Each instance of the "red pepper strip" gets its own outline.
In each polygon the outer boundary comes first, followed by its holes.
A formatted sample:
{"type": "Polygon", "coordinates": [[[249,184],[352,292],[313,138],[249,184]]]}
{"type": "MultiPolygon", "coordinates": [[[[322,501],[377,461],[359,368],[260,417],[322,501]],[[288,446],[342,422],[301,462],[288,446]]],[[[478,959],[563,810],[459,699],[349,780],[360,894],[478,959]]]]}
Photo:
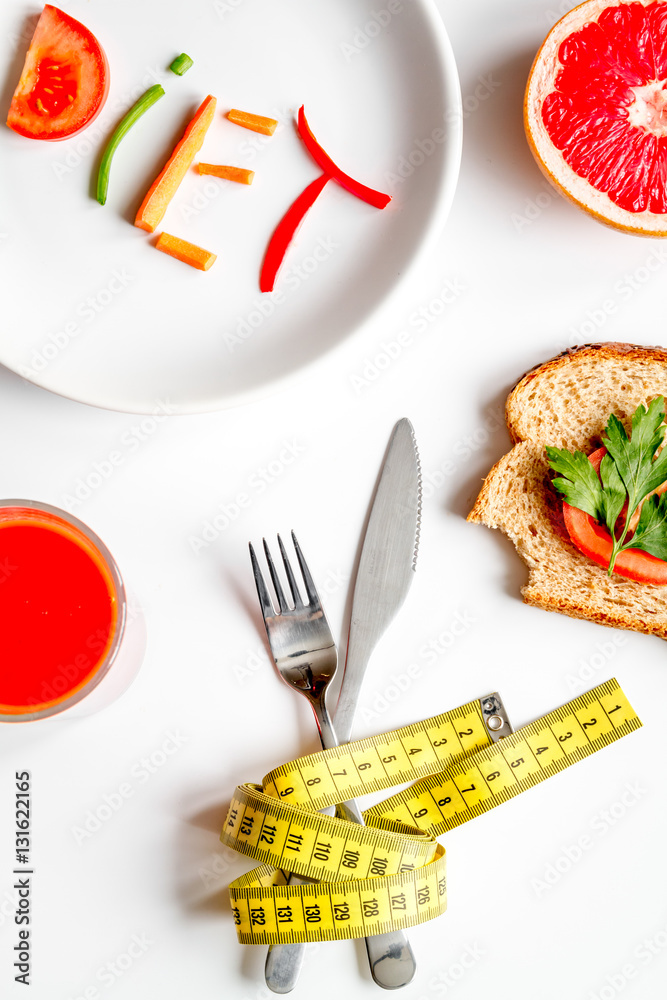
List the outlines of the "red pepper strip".
{"type": "Polygon", "coordinates": [[[362,184],[341,170],[321,147],[311,131],[304,112],[304,105],[299,108],[297,126],[298,132],[310,154],[323,171],[357,197],[379,209],[384,209],[392,197],[362,184]]]}
{"type": "Polygon", "coordinates": [[[325,173],[314,181],[297,197],[280,221],[273,234],[266,251],[260,275],[260,291],[269,292],[273,291],[276,276],[286,254],[288,248],[301,222],[327,183],[331,179],[330,175],[325,173]]]}

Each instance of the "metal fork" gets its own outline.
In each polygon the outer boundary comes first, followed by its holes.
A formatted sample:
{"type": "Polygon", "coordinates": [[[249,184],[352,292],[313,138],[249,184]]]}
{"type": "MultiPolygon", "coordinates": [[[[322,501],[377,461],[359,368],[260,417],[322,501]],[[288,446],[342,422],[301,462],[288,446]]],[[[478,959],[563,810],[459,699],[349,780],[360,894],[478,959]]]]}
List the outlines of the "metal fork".
{"type": "MultiPolygon", "coordinates": [[[[311,575],[293,531],[292,539],[304,582],[307,602],[303,602],[296,579],[280,536],[278,542],[294,606],[288,604],[267,543],[262,541],[278,604],[276,613],[252,545],[250,551],[254,576],[270,648],[278,671],[285,682],[305,696],[313,708],[323,748],[327,749],[338,745],[332,721],[326,706],[326,693],[337,667],[337,652],[335,642],[311,575]]],[[[375,982],[384,989],[395,989],[408,984],[414,976],[416,965],[410,944],[401,930],[367,937],[365,941],[372,975],[375,982]]],[[[265,981],[274,993],[289,993],[296,985],[305,952],[305,944],[271,945],[266,961],[265,981]]],[[[352,801],[337,806],[337,813],[347,820],[364,825],[364,820],[356,802],[352,801]]],[[[299,884],[302,880],[292,874],[289,884],[299,884]]]]}

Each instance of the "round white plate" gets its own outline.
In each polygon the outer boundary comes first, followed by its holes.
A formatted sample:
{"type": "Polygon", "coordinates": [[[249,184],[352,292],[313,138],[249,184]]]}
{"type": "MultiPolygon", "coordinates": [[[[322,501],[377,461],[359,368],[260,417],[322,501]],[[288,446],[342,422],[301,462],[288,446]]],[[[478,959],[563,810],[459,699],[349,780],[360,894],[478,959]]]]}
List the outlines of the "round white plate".
{"type": "MultiPolygon", "coordinates": [[[[111,92],[99,119],[78,136],[55,144],[26,139],[0,126],[0,264],[4,275],[0,330],[0,362],[34,383],[76,400],[122,411],[147,412],[163,407],[174,413],[214,410],[249,399],[276,387],[325,354],[362,323],[387,296],[440,231],[453,196],[460,162],[461,112],[458,76],[445,30],[431,0],[201,0],[68,0],[65,9],[98,36],[111,66],[111,92]],[[188,172],[159,227],[218,254],[211,271],[199,272],[154,250],[155,237],[131,225],[138,205],[204,95],[215,94],[219,106],[198,160],[250,167],[257,175],[249,188],[188,172]],[[393,195],[391,204],[380,212],[330,182],[310,212],[289,252],[272,296],[259,293],[259,267],[272,230],[295,197],[320,173],[295,133],[294,117],[302,102],[316,137],[342,168],[365,183],[393,195]],[[94,200],[94,177],[101,149],[112,128],[135,98],[156,81],[167,93],[126,136],[114,159],[106,206],[94,200]],[[270,139],[233,125],[223,115],[232,106],[279,119],[281,126],[270,139]],[[180,50],[194,58],[194,67],[181,79],[166,68],[180,50]]],[[[6,70],[1,111],[6,112],[36,17],[23,0],[4,0],[0,14],[0,53],[6,70]]]]}

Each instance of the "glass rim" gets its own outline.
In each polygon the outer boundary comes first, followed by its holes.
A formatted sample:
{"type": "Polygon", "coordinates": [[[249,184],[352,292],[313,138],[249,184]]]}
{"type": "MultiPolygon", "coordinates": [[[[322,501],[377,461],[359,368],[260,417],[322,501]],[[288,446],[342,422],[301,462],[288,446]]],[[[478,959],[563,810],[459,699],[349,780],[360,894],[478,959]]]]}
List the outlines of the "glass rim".
{"type": "Polygon", "coordinates": [[[91,676],[84,684],[69,695],[56,702],[32,711],[10,713],[0,710],[0,722],[27,722],[47,718],[63,712],[83,700],[105,677],[117,656],[125,633],[127,621],[127,597],[124,583],[115,559],[104,543],[92,529],[77,517],[69,512],[48,503],[20,498],[0,499],[0,521],[5,510],[13,509],[48,514],[65,522],[86,538],[98,552],[112,583],[118,610],[113,632],[105,655],[91,676]]]}

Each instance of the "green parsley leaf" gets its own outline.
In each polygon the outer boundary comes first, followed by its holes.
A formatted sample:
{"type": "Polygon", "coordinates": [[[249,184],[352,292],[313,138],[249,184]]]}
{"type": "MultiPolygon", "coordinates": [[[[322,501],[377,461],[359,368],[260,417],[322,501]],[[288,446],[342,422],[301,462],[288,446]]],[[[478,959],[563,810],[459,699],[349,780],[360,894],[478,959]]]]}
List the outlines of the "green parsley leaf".
{"type": "Polygon", "coordinates": [[[659,497],[652,492],[667,480],[667,446],[655,457],[657,450],[665,443],[665,398],[659,395],[646,407],[639,405],[632,417],[630,437],[619,419],[613,414],[609,417],[602,440],[607,452],[602,458],[599,478],[587,456],[582,453],[547,447],[546,451],[550,466],[560,477],[553,480],[553,485],[569,504],[585,512],[607,527],[612,539],[612,550],[607,574],[612,575],[618,554],[629,548],[636,548],[667,561],[667,492],[659,497]],[[629,537],[631,518],[643,502],[635,533],[629,537]]]}
{"type": "Polygon", "coordinates": [[[614,537],[615,527],[627,497],[627,492],[612,457],[608,454],[603,456],[600,466],[600,474],[603,486],[601,507],[604,521],[609,532],[614,537]]]}
{"type": "Polygon", "coordinates": [[[564,497],[567,503],[589,514],[597,520],[604,519],[602,486],[595,470],[584,453],[579,451],[572,453],[565,449],[547,447],[546,452],[551,468],[562,476],[553,480],[553,485],[564,497]]]}
{"type": "Polygon", "coordinates": [[[642,507],[639,520],[633,536],[629,543],[629,547],[643,550],[660,559],[667,561],[667,492],[660,495],[653,494],[646,499],[642,507]]]}
{"type": "Polygon", "coordinates": [[[663,422],[665,417],[663,396],[659,396],[650,403],[648,410],[641,404],[633,414],[631,439],[616,416],[611,414],[602,440],[613,460],[628,493],[629,517],[635,511],[641,500],[667,479],[667,451],[663,450],[657,460],[653,461],[656,451],[663,442],[664,432],[663,422]]]}

